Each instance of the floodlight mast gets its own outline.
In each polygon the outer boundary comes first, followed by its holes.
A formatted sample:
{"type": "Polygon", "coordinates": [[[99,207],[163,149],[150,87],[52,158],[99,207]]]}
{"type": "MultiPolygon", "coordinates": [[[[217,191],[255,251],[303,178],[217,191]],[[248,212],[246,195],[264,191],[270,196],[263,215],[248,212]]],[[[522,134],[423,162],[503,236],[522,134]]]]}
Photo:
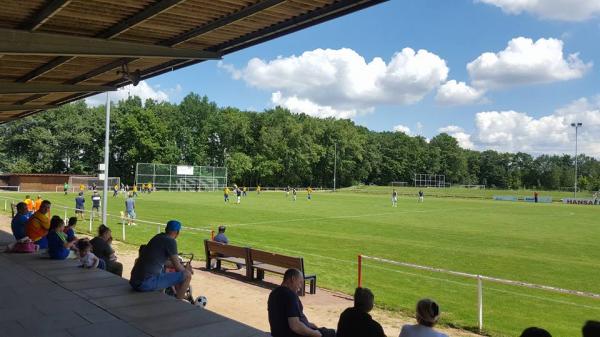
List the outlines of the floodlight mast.
{"type": "Polygon", "coordinates": [[[337,142],[334,142],[334,168],[333,185],[333,190],[335,193],[336,189],[336,180],[337,162],[337,142]]]}
{"type": "Polygon", "coordinates": [[[581,122],[576,122],[578,123],[571,123],[571,126],[575,128],[575,171],[574,192],[574,197],[575,199],[577,195],[578,173],[578,157],[577,159],[578,153],[578,128],[583,126],[581,122]]]}
{"type": "Polygon", "coordinates": [[[109,91],[106,94],[106,112],[105,139],[104,162],[104,175],[103,192],[102,223],[106,225],[107,223],[107,213],[108,191],[108,186],[109,164],[109,145],[110,123],[110,102],[109,91]]]}

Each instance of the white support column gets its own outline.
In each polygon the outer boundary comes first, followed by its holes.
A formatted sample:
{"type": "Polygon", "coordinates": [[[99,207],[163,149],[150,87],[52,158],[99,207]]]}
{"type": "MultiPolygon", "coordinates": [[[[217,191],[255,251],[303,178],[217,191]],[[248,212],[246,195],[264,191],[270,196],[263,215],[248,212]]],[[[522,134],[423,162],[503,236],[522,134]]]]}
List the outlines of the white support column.
{"type": "Polygon", "coordinates": [[[110,149],[109,146],[110,124],[110,97],[108,91],[106,94],[106,113],[105,136],[104,163],[105,167],[104,175],[103,194],[102,220],[102,223],[106,225],[107,221],[108,192],[109,163],[109,153],[110,149]]]}
{"type": "Polygon", "coordinates": [[[478,328],[480,333],[482,332],[483,328],[483,294],[482,283],[482,279],[480,275],[477,275],[477,280],[478,286],[477,284],[478,292],[478,328]]]}

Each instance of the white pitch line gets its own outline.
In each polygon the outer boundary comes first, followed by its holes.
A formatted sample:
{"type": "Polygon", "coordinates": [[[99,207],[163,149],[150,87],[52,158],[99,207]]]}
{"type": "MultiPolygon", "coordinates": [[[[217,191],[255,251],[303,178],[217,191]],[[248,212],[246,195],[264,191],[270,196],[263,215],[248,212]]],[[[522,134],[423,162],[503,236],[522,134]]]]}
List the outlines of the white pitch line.
{"type": "MultiPolygon", "coordinates": [[[[248,223],[230,224],[226,226],[230,227],[248,226],[252,225],[288,223],[292,222],[325,220],[340,219],[355,218],[368,217],[388,215],[393,215],[415,213],[427,213],[441,211],[447,211],[440,209],[431,209],[429,210],[423,210],[403,211],[393,212],[377,213],[367,214],[351,215],[333,216],[327,217],[305,218],[300,218],[284,220],[272,220],[256,222],[248,223]]],[[[470,208],[458,208],[452,209],[453,211],[462,210],[480,210],[483,208],[492,208],[490,207],[472,207],[470,208]]]]}

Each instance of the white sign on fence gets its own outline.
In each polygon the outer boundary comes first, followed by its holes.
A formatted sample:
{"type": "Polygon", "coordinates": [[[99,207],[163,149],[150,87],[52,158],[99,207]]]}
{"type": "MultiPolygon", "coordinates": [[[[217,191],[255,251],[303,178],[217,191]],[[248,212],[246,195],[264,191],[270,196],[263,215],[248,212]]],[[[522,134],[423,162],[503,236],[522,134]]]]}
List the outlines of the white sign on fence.
{"type": "Polygon", "coordinates": [[[103,163],[99,164],[99,166],[98,170],[101,171],[105,171],[105,165],[106,164],[103,163]]]}
{"type": "Polygon", "coordinates": [[[177,166],[177,175],[193,175],[194,173],[194,167],[192,166],[177,166]]]}
{"type": "Polygon", "coordinates": [[[98,176],[98,178],[100,181],[104,181],[105,178],[105,174],[104,173],[100,173],[98,176]]]}

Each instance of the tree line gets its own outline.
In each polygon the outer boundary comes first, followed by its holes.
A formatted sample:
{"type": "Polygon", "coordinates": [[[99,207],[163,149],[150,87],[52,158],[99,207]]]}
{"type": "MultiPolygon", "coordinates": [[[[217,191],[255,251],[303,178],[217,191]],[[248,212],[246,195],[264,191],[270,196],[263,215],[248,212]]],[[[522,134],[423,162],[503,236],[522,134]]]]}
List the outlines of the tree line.
{"type": "MultiPolygon", "coordinates": [[[[219,107],[207,98],[191,93],[178,104],[148,100],[143,104],[138,96],[114,104],[111,109],[111,153],[110,176],[118,176],[126,183],[133,184],[136,164],[140,162],[197,165],[227,166],[230,181],[239,185],[256,186],[333,186],[334,160],[337,156],[337,186],[349,186],[361,183],[384,185],[394,182],[412,182],[415,173],[445,174],[447,183],[483,185],[498,188],[531,188],[555,190],[574,186],[574,157],[569,155],[543,155],[534,157],[526,153],[502,153],[490,150],[478,151],[462,149],[454,138],[442,132],[428,141],[423,136],[410,136],[400,132],[375,132],[347,120],[314,118],[303,114],[294,114],[280,107],[261,112],[243,111],[230,107],[219,107]]],[[[103,106],[90,108],[83,100],[46,112],[1,125],[0,140],[0,171],[19,173],[67,173],[96,175],[98,164],[103,162],[105,110],[103,106]]],[[[600,190],[600,161],[582,154],[578,156],[579,168],[579,187],[589,190],[600,190]]]]}

